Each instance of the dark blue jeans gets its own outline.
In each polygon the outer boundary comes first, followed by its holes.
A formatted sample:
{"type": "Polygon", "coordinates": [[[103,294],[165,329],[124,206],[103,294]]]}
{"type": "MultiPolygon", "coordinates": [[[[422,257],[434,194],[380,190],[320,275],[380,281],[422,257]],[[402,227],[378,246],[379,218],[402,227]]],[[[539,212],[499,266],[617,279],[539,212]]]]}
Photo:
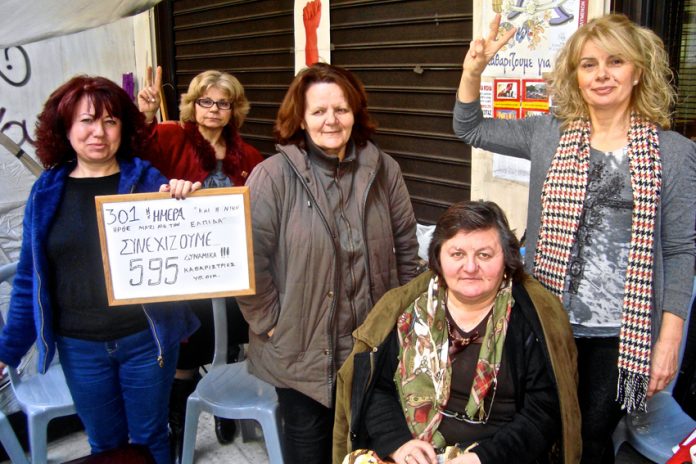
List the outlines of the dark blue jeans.
{"type": "Polygon", "coordinates": [[[178,346],[174,346],[163,353],[163,367],[159,366],[157,345],[150,329],[135,334],[108,342],[98,342],[58,336],[58,349],[62,367],[78,413],[85,427],[92,453],[113,449],[128,443],[141,444],[148,447],[157,464],[167,464],[171,462],[168,439],[168,402],[178,356],[178,346]]]}
{"type": "Polygon", "coordinates": [[[323,464],[330,463],[332,458],[332,448],[334,413],[334,409],[327,408],[320,403],[294,389],[276,388],[279,404],[279,410],[283,423],[283,452],[285,464],[323,464]]]}

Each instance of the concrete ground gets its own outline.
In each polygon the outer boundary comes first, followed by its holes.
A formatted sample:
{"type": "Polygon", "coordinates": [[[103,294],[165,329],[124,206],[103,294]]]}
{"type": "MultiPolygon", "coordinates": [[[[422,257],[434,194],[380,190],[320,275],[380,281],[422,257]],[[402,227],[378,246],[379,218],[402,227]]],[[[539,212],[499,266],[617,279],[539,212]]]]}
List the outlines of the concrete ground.
{"type": "MultiPolygon", "coordinates": [[[[200,464],[215,464],[219,463],[232,464],[265,464],[269,462],[264,444],[262,440],[243,442],[238,431],[236,439],[232,444],[222,446],[218,444],[215,436],[212,416],[202,412],[199,423],[194,462],[200,464]]],[[[89,448],[84,432],[76,432],[49,443],[48,464],[59,464],[89,454],[89,448]]],[[[615,464],[651,464],[651,461],[645,459],[640,456],[628,445],[624,445],[621,449],[615,464]]],[[[10,464],[9,460],[0,463],[1,464],[10,464]]]]}
{"type": "MultiPolygon", "coordinates": [[[[205,412],[200,415],[194,460],[195,463],[204,463],[215,464],[219,463],[232,464],[268,464],[268,459],[263,440],[256,440],[243,443],[238,430],[234,443],[227,445],[219,445],[215,436],[212,416],[205,412]]],[[[90,451],[84,431],[79,431],[50,442],[48,448],[48,464],[57,464],[88,455],[90,451]]],[[[0,464],[10,464],[10,461],[2,461],[0,464]]]]}

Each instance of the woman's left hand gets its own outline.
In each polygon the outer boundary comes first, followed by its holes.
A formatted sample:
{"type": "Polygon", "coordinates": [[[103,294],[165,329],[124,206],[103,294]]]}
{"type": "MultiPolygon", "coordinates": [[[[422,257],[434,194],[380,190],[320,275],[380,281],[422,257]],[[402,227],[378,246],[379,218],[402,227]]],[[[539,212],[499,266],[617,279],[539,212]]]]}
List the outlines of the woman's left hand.
{"type": "Polygon", "coordinates": [[[468,452],[455,458],[451,460],[446,461],[446,464],[482,464],[477,454],[468,452]]]}
{"type": "Polygon", "coordinates": [[[682,336],[684,320],[672,313],[664,312],[662,323],[657,341],[652,349],[650,377],[647,395],[651,397],[656,393],[662,390],[670,383],[677,373],[679,350],[682,336]]]}
{"type": "Polygon", "coordinates": [[[187,195],[200,189],[202,185],[201,182],[193,182],[181,179],[171,179],[168,184],[161,184],[159,191],[162,192],[170,192],[172,198],[176,198],[177,200],[186,198],[187,195]]]}

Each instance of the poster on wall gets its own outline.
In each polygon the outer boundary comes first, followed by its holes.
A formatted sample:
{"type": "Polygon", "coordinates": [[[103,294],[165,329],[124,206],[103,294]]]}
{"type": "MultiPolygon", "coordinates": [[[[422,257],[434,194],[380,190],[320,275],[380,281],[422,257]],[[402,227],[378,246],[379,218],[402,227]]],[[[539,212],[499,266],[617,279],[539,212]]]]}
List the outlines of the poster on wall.
{"type": "MultiPolygon", "coordinates": [[[[482,96],[485,91],[492,95],[491,112],[484,111],[485,116],[500,119],[516,119],[548,114],[550,106],[549,97],[543,75],[553,69],[553,58],[579,26],[587,22],[588,0],[551,0],[544,2],[532,0],[482,0],[479,31],[486,31],[497,13],[501,15],[499,35],[515,27],[516,34],[490,61],[484,72],[481,87],[482,96]]],[[[493,177],[527,184],[529,176],[529,161],[493,153],[493,177]]]]}
{"type": "Polygon", "coordinates": [[[484,76],[530,78],[539,77],[552,69],[552,59],[578,27],[587,21],[587,0],[554,0],[543,2],[532,0],[484,0],[480,18],[481,30],[485,31],[496,14],[501,14],[500,33],[517,27],[515,35],[492,59],[484,72],[484,76]]]}
{"type": "Polygon", "coordinates": [[[331,63],[330,48],[330,0],[294,0],[294,28],[295,74],[305,67],[317,62],[331,63]]]}

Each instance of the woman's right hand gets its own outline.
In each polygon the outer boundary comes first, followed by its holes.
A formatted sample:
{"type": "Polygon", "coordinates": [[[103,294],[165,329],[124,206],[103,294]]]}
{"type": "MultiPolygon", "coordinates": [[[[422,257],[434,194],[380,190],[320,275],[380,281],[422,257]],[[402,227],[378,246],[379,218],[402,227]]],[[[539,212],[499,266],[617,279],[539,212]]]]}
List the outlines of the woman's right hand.
{"type": "Polygon", "coordinates": [[[457,93],[459,101],[466,103],[472,102],[478,99],[480,94],[480,90],[481,76],[489,62],[495,55],[512,37],[515,34],[516,28],[512,28],[506,32],[499,38],[497,38],[501,19],[501,15],[497,14],[491,22],[487,38],[481,38],[473,40],[465,57],[462,65],[463,69],[459,88],[457,93]]]}
{"type": "Polygon", "coordinates": [[[396,464],[437,464],[437,457],[434,449],[432,445],[425,441],[417,439],[413,439],[405,443],[390,455],[396,464]]]}
{"type": "Polygon", "coordinates": [[[480,77],[489,62],[495,55],[512,37],[515,34],[516,28],[512,28],[506,32],[499,38],[497,38],[501,19],[501,15],[497,14],[490,23],[488,38],[479,38],[472,41],[463,63],[463,71],[480,77]]]}
{"type": "Polygon", "coordinates": [[[159,65],[156,69],[155,77],[153,83],[153,70],[151,66],[148,66],[144,88],[139,91],[137,100],[139,109],[144,115],[148,124],[152,122],[160,106],[161,98],[162,68],[159,65]]]}

